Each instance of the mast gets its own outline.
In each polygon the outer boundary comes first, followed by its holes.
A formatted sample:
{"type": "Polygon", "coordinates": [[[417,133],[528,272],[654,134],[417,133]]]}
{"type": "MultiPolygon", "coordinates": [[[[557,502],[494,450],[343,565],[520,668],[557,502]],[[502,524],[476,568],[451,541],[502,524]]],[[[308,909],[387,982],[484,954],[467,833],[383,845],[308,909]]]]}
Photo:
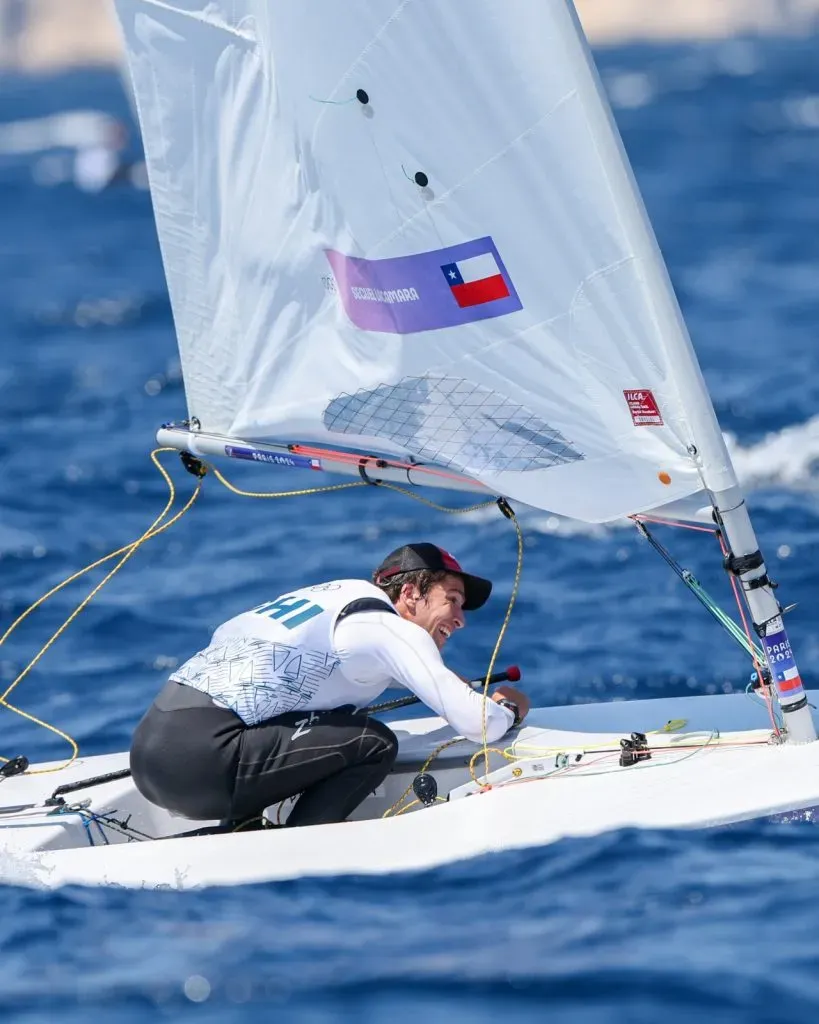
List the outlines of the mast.
{"type": "Polygon", "coordinates": [[[817,736],[810,709],[782,616],[782,609],[775,595],[753,528],[743,495],[738,487],[713,494],[715,514],[729,547],[725,568],[738,578],[764,651],[768,671],[785,718],[788,740],[799,743],[816,741],[817,736]]]}

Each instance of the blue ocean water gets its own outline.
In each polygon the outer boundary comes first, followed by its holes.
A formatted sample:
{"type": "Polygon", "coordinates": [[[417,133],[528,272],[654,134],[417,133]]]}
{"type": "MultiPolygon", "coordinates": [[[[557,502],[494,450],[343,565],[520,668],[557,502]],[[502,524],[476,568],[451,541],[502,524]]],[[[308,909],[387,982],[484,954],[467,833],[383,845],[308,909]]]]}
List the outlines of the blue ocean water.
{"type": "MultiPolygon", "coordinates": [[[[337,878],[185,893],[3,887],[5,929],[0,934],[0,1011],[6,1020],[204,1020],[393,1021],[427,1020],[611,1022],[618,1021],[812,1022],[819,1009],[815,899],[819,904],[819,834],[812,825],[749,824],[727,832],[623,832],[386,878],[337,878]]],[[[815,40],[738,39],[722,44],[622,47],[598,52],[599,64],[749,500],[758,535],[783,603],[799,602],[788,623],[806,682],[819,686],[816,598],[819,359],[814,338],[819,314],[819,77],[815,40]]],[[[4,627],[68,574],[139,536],[162,509],[168,490],[148,458],[157,425],[186,413],[171,318],[148,196],[127,186],[90,196],[65,183],[44,188],[34,178],[36,156],[0,156],[0,487],[0,623],[4,627]]],[[[432,538],[496,581],[496,594],[508,598],[515,568],[516,534],[497,512],[447,516],[395,494],[365,488],[276,502],[238,498],[210,479],[191,513],[140,551],[66,631],[11,696],[22,708],[75,736],[84,755],[120,750],[169,669],[201,646],[220,619],[286,588],[335,576],[368,574],[375,559],[407,539],[432,538]]],[[[630,527],[589,528],[524,511],[526,544],[521,593],[501,653],[501,665],[517,661],[536,704],[744,690],[750,670],[739,652],[630,527]]],[[[88,106],[130,116],[115,73],[77,71],[46,78],[0,76],[0,124],[88,106]]],[[[104,573],[99,570],[49,600],[0,650],[0,684],[8,685],[104,573]]],[[[498,600],[451,642],[453,667],[477,676],[488,661],[504,612],[498,600]]],[[[60,738],[6,711],[0,717],[0,752],[40,760],[65,756],[60,738]]],[[[662,537],[715,595],[730,599],[713,540],[678,530],[662,537]]],[[[315,483],[308,473],[229,464],[219,468],[249,490],[287,490],[315,483]]],[[[194,484],[175,458],[164,456],[184,500],[194,484]]]]}

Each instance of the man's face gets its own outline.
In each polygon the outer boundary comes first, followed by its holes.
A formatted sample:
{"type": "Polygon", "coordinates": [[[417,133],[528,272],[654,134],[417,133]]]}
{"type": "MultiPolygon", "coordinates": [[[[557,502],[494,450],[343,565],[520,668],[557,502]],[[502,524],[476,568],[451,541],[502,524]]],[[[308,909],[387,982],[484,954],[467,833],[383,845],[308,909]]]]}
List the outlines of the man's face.
{"type": "Polygon", "coordinates": [[[459,576],[447,575],[444,579],[433,584],[425,595],[421,597],[416,586],[415,591],[413,620],[430,634],[440,651],[454,631],[465,626],[465,614],[463,610],[465,595],[463,581],[459,576]]]}

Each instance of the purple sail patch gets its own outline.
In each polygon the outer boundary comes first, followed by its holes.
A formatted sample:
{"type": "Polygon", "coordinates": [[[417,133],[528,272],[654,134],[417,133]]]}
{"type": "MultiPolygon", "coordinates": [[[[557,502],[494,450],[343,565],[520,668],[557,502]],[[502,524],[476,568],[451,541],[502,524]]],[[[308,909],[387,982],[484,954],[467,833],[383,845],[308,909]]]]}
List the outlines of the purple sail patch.
{"type": "Polygon", "coordinates": [[[453,327],[500,316],[522,309],[522,304],[490,236],[441,249],[405,256],[376,260],[347,256],[335,250],[326,250],[345,312],[355,326],[363,330],[401,334],[407,334],[453,327]]]}

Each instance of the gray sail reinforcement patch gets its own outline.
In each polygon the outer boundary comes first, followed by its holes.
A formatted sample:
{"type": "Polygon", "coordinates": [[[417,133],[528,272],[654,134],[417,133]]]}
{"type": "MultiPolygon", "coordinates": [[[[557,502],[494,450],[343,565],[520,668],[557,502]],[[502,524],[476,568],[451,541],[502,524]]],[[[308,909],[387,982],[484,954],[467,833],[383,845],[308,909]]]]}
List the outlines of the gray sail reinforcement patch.
{"type": "Polygon", "coordinates": [[[523,406],[492,390],[463,379],[425,376],[406,378],[394,384],[382,384],[375,388],[337,396],[328,405],[323,414],[323,423],[329,431],[380,438],[391,441],[418,458],[464,472],[495,471],[525,472],[581,460],[585,457],[558,432],[523,406]]]}

